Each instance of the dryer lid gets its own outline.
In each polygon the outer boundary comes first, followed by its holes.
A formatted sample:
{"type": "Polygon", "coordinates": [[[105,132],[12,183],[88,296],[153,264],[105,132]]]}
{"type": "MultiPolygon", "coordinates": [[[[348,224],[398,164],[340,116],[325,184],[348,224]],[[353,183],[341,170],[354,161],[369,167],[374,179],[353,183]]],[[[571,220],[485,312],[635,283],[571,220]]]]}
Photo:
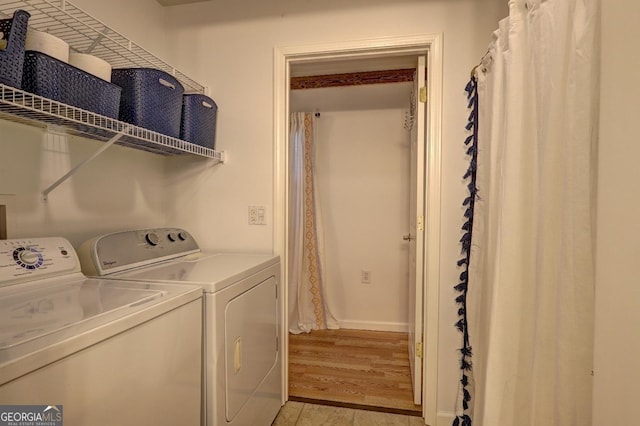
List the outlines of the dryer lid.
{"type": "Polygon", "coordinates": [[[176,283],[200,285],[205,292],[213,293],[251,276],[279,262],[279,257],[265,254],[225,253],[198,253],[170,261],[139,268],[111,275],[114,278],[150,282],[176,283]]]}

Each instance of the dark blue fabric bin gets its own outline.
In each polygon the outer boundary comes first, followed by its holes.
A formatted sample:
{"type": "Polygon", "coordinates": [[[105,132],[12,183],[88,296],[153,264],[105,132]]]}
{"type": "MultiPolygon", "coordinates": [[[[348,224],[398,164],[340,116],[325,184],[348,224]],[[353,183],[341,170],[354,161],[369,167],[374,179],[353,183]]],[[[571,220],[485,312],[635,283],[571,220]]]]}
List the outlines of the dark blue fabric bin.
{"type": "Polygon", "coordinates": [[[182,106],[183,87],[178,80],[163,71],[147,68],[131,68],[127,69],[112,69],[112,82],[123,88],[120,106],[120,120],[172,137],[179,137],[182,106]]]}
{"type": "Polygon", "coordinates": [[[210,98],[201,94],[185,94],[183,97],[182,116],[180,134],[180,139],[208,148],[215,149],[215,141],[217,110],[217,104],[210,98]]]}
{"type": "Polygon", "coordinates": [[[23,10],[15,10],[13,18],[0,20],[0,30],[4,35],[3,40],[6,40],[6,48],[0,51],[0,83],[21,89],[25,48],[25,44],[28,22],[30,14],[23,10]]]}
{"type": "Polygon", "coordinates": [[[25,51],[24,68],[22,84],[24,90],[59,102],[96,113],[110,118],[117,119],[122,89],[118,86],[43,53],[32,51],[25,51]]]}

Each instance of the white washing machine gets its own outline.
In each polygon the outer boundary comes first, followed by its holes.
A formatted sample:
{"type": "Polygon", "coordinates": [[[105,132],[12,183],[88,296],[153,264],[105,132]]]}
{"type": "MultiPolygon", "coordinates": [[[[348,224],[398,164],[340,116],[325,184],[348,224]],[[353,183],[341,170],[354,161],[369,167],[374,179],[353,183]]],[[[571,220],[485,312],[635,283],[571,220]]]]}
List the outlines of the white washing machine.
{"type": "Polygon", "coordinates": [[[32,405],[55,406],[65,425],[199,425],[201,420],[201,289],[196,286],[179,287],[163,284],[86,278],[80,271],[80,264],[72,245],[63,237],[0,240],[0,401],[2,405],[32,405]]]}
{"type": "Polygon", "coordinates": [[[280,325],[279,287],[280,283],[280,262],[278,257],[260,254],[205,253],[201,251],[193,237],[185,230],[172,228],[125,231],[99,236],[83,244],[78,251],[85,274],[111,279],[200,286],[204,294],[204,341],[203,402],[205,426],[237,425],[267,426],[272,423],[282,405],[282,353],[279,329],[280,325]]]}

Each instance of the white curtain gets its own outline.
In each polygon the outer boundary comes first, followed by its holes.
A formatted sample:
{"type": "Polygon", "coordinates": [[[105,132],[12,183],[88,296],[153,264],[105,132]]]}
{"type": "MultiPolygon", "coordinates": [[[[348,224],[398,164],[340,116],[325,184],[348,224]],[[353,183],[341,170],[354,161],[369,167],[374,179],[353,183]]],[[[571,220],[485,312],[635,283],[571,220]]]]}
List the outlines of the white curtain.
{"type": "Polygon", "coordinates": [[[472,369],[467,387],[471,397],[468,410],[463,410],[473,419],[473,426],[590,426],[591,420],[594,287],[594,241],[596,152],[598,97],[599,40],[598,27],[599,5],[597,0],[510,0],[509,17],[501,21],[486,56],[475,72],[478,86],[477,172],[466,307],[472,369]]]}
{"type": "Polygon", "coordinates": [[[289,191],[289,296],[289,331],[293,333],[309,332],[315,329],[338,329],[338,324],[327,306],[327,294],[324,268],[322,219],[317,188],[315,184],[315,152],[314,119],[311,113],[293,113],[290,118],[289,159],[290,168],[289,191]]]}

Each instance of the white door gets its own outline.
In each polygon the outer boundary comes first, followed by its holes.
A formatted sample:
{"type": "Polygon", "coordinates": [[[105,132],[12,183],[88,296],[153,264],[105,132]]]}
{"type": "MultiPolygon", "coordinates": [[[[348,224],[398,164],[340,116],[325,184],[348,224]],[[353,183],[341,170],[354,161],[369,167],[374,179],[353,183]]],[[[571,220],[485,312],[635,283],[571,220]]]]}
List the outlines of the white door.
{"type": "Polygon", "coordinates": [[[416,101],[414,123],[411,130],[410,204],[409,233],[403,237],[409,242],[409,331],[408,346],[413,388],[414,403],[420,405],[422,400],[422,383],[423,323],[424,253],[424,211],[425,141],[425,104],[420,95],[421,88],[425,87],[426,77],[425,67],[426,63],[426,56],[419,56],[417,60],[415,94],[416,101]]]}

